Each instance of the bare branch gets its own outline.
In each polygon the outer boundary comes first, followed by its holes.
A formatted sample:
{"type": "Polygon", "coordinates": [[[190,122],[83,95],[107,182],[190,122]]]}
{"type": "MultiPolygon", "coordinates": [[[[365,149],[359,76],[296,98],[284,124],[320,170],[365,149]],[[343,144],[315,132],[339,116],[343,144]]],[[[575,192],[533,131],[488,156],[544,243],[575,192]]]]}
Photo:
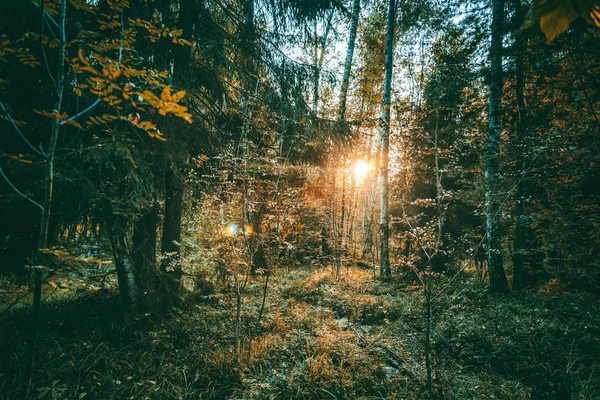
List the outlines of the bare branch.
{"type": "Polygon", "coordinates": [[[32,199],[26,195],[24,194],[16,188],[4,173],[3,169],[0,166],[0,174],[5,180],[13,189],[16,193],[36,206],[43,210],[43,206],[36,202],[32,199]]]}
{"type": "Polygon", "coordinates": [[[85,109],[75,115],[72,116],[66,120],[60,121],[59,124],[61,126],[73,120],[77,119],[91,110],[100,103],[101,99],[97,99],[97,100],[85,109]]]}
{"type": "Polygon", "coordinates": [[[1,100],[0,102],[0,107],[7,117],[17,132],[21,137],[26,144],[36,153],[44,158],[48,158],[46,154],[42,149],[38,149],[33,146],[26,138],[20,129],[4,106],[1,100]]]}

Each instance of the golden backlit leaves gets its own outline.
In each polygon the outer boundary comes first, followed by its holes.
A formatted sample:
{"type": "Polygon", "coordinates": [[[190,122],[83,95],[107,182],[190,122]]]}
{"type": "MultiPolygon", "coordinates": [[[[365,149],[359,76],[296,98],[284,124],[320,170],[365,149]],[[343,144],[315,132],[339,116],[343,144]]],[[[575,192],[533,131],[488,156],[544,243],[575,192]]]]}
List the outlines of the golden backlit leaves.
{"type": "Polygon", "coordinates": [[[65,124],[77,127],[78,128],[82,128],[80,124],[75,120],[74,119],[70,120],[68,114],[64,112],[60,114],[56,112],[51,113],[47,111],[43,110],[42,111],[34,110],[37,114],[54,119],[65,124]]]}
{"type": "Polygon", "coordinates": [[[41,64],[38,60],[33,54],[27,53],[18,53],[16,57],[22,65],[28,66],[32,68],[34,68],[37,66],[41,65],[41,64]]]}
{"type": "MultiPolygon", "coordinates": [[[[158,27],[154,24],[146,20],[143,20],[139,18],[135,19],[136,20],[130,18],[129,23],[133,25],[138,27],[143,28],[148,32],[147,38],[153,42],[157,42],[161,37],[166,38],[171,38],[172,43],[175,44],[187,46],[191,46],[191,43],[181,37],[183,34],[183,30],[179,29],[171,29],[167,27],[163,26],[158,27]]],[[[159,18],[156,15],[155,19],[159,18]]]]}
{"type": "Polygon", "coordinates": [[[541,30],[545,33],[548,42],[551,42],[559,34],[567,30],[572,21],[581,16],[590,24],[600,27],[600,0],[534,0],[531,6],[524,25],[523,29],[527,28],[534,25],[539,21],[541,30]]]}
{"type": "Polygon", "coordinates": [[[125,119],[135,126],[146,131],[149,136],[155,139],[166,141],[166,139],[160,130],[156,126],[153,122],[145,121],[140,120],[139,116],[135,115],[130,115],[125,119]]]}
{"type": "Polygon", "coordinates": [[[10,45],[10,40],[6,39],[2,39],[1,41],[0,39],[0,61],[7,62],[5,56],[9,54],[10,53],[14,53],[15,51],[10,45]]]}
{"type": "MultiPolygon", "coordinates": [[[[157,125],[158,116],[175,116],[192,124],[192,116],[182,103],[186,91],[175,91],[165,83],[169,76],[169,71],[159,71],[155,69],[138,67],[135,61],[136,53],[133,47],[140,34],[147,33],[150,40],[156,42],[163,38],[177,45],[192,45],[182,37],[184,32],[180,29],[172,29],[164,25],[158,12],[154,12],[149,21],[138,19],[124,19],[123,11],[131,6],[129,0],[106,0],[102,14],[96,4],[87,0],[67,0],[73,11],[97,15],[98,29],[81,31],[78,37],[67,44],[67,48],[73,52],[67,59],[69,72],[75,74],[75,81],[72,87],[72,94],[80,98],[95,110],[90,114],[85,105],[73,111],[71,116],[64,112],[46,111],[34,111],[40,115],[53,119],[63,125],[70,125],[80,129],[102,125],[110,131],[110,125],[123,121],[145,131],[150,137],[165,140],[157,125]]],[[[26,46],[27,41],[38,40],[47,48],[54,49],[60,46],[60,39],[48,35],[38,36],[28,31],[18,47],[5,37],[0,38],[0,62],[9,62],[11,55],[23,66],[34,68],[43,64],[40,57],[28,49],[32,46],[26,46]]],[[[60,14],[60,0],[46,0],[42,6],[49,16],[56,17],[60,14]]],[[[18,125],[22,125],[21,121],[14,121],[18,125]]],[[[7,82],[0,79],[0,83],[7,82]]]]}
{"type": "Polygon", "coordinates": [[[177,103],[185,96],[186,91],[180,91],[172,95],[170,86],[165,86],[161,94],[160,98],[150,91],[146,89],[140,96],[141,98],[158,110],[159,114],[165,116],[169,114],[173,114],[184,119],[187,123],[192,123],[191,114],[188,113],[186,107],[177,103]]]}

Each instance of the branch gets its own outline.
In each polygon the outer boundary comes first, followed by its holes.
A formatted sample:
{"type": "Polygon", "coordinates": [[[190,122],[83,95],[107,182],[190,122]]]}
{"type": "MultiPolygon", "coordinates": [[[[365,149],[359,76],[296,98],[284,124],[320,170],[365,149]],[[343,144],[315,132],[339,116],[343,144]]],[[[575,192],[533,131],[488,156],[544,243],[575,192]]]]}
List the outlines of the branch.
{"type": "Polygon", "coordinates": [[[66,120],[60,121],[59,124],[61,126],[65,124],[70,121],[77,119],[86,113],[90,111],[96,106],[100,103],[101,99],[97,99],[97,100],[85,109],[78,113],[72,116],[66,120]]]}
{"type": "MultiPolygon", "coordinates": [[[[121,6],[120,14],[121,30],[121,41],[119,49],[117,70],[119,69],[122,62],[123,53],[124,47],[125,36],[124,29],[123,6],[121,6]]],[[[69,122],[77,119],[83,115],[90,111],[95,107],[102,101],[99,97],[97,100],[85,109],[78,113],[72,116],[66,120],[58,122],[60,126],[64,125],[69,122]]]]}
{"type": "Polygon", "coordinates": [[[36,202],[32,199],[18,190],[7,177],[4,173],[3,169],[0,166],[0,174],[5,180],[15,191],[18,194],[25,199],[29,201],[33,204],[38,207],[42,210],[44,209],[43,206],[36,202]]]}
{"type": "Polygon", "coordinates": [[[8,306],[0,313],[0,319],[5,315],[6,315],[9,310],[11,309],[17,304],[30,293],[33,291],[33,287],[32,286],[29,290],[22,295],[18,297],[8,306]]]}
{"type": "MultiPolygon", "coordinates": [[[[55,27],[60,29],[60,27],[59,25],[46,10],[43,10],[44,14],[45,15],[47,20],[51,22],[55,27]]],[[[33,0],[30,0],[30,3],[39,8],[41,8],[39,4],[33,0]]]]}
{"type": "MultiPolygon", "coordinates": [[[[533,171],[533,166],[535,162],[542,152],[543,151],[539,151],[533,158],[531,162],[529,167],[522,173],[519,179],[515,185],[507,192],[502,202],[499,206],[496,212],[493,217],[493,219],[496,219],[513,193],[525,178],[529,172],[533,171]]],[[[471,263],[474,259],[476,255],[478,250],[483,244],[486,238],[484,234],[482,238],[473,250],[473,254],[469,259],[444,286],[433,298],[432,301],[435,301],[451,284],[471,263]]]]}
{"type": "Polygon", "coordinates": [[[36,153],[44,158],[48,158],[45,152],[41,149],[39,150],[32,145],[26,138],[20,129],[6,109],[1,101],[0,102],[0,107],[2,110],[6,115],[13,126],[17,132],[29,147],[36,153]]]}

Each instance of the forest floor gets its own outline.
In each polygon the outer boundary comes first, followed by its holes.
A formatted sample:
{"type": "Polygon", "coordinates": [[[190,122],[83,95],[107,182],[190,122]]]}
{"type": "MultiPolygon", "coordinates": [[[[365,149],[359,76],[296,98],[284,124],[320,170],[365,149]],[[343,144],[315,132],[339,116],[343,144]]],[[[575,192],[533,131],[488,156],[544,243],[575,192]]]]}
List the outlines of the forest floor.
{"type": "MultiPolygon", "coordinates": [[[[259,323],[265,277],[251,278],[243,298],[241,322],[242,339],[239,365],[233,362],[236,293],[227,284],[217,287],[207,281],[202,290],[190,294],[178,307],[152,310],[127,323],[123,322],[117,294],[113,289],[52,290],[43,304],[34,380],[34,398],[47,399],[461,399],[530,399],[600,399],[600,300],[594,296],[569,290],[554,280],[538,290],[493,297],[468,274],[457,280],[435,301],[433,339],[433,388],[425,392],[423,288],[407,274],[383,281],[374,278],[372,271],[351,267],[342,269],[335,280],[331,269],[279,270],[269,278],[267,302],[259,323]]],[[[23,304],[0,316],[0,399],[17,399],[22,378],[28,310],[23,304]]],[[[0,297],[0,313],[19,292],[15,287],[0,297]]],[[[438,286],[448,278],[438,277],[438,286]]]]}

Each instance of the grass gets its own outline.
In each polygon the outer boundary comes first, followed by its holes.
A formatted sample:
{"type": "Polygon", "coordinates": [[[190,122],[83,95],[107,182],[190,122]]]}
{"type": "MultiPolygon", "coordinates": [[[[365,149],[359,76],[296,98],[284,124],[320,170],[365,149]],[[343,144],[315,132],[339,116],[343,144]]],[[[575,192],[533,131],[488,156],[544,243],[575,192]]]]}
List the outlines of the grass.
{"type": "MultiPolygon", "coordinates": [[[[572,398],[591,399],[600,398],[598,370],[600,355],[600,302],[589,294],[569,292],[555,283],[518,294],[493,297],[467,277],[441,295],[435,309],[434,354],[434,389],[424,393],[422,294],[418,284],[398,277],[387,281],[373,280],[371,272],[350,267],[333,280],[330,268],[310,272],[303,270],[281,271],[271,278],[268,301],[260,325],[256,320],[261,301],[262,277],[251,281],[242,309],[243,355],[240,365],[234,365],[232,352],[235,299],[226,287],[209,296],[191,295],[177,308],[153,310],[133,321],[123,321],[118,298],[113,290],[83,291],[51,295],[44,303],[34,378],[35,396],[41,399],[411,399],[431,398],[448,399],[560,399],[568,393],[572,398]]],[[[0,320],[0,392],[5,399],[17,399],[24,362],[27,308],[17,306],[0,320]]]]}

